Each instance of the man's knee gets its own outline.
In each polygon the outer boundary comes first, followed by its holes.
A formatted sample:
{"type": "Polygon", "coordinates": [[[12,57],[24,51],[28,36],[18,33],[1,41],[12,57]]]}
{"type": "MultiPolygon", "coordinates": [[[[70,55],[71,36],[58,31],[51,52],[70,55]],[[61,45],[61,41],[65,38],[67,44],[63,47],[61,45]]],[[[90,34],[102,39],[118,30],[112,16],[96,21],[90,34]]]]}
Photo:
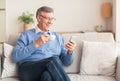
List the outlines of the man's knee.
{"type": "Polygon", "coordinates": [[[62,65],[62,63],[59,57],[55,56],[57,57],[52,57],[52,58],[51,62],[52,61],[55,63],[62,65]]]}

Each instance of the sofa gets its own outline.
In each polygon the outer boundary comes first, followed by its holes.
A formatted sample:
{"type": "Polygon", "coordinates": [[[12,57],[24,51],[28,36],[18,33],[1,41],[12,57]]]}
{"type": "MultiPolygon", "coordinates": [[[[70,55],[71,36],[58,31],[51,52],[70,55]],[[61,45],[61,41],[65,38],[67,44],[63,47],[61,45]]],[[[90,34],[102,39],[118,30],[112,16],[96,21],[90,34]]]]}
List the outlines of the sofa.
{"type": "MultiPolygon", "coordinates": [[[[115,42],[114,37],[112,33],[103,33],[89,32],[87,33],[60,33],[63,37],[65,41],[65,43],[69,41],[69,40],[72,35],[72,41],[73,39],[76,43],[76,47],[74,51],[75,55],[74,54],[74,59],[73,63],[69,66],[68,67],[64,66],[63,66],[65,70],[68,74],[69,78],[70,76],[71,81],[120,81],[120,65],[119,44],[115,42]]],[[[17,74],[17,66],[16,64],[12,62],[11,58],[11,54],[12,50],[14,47],[18,39],[19,35],[10,35],[7,41],[2,45],[3,49],[1,57],[1,73],[1,77],[0,81],[19,81],[18,77],[20,76],[18,75],[17,74]],[[4,57],[4,61],[3,59],[4,57]]]]}

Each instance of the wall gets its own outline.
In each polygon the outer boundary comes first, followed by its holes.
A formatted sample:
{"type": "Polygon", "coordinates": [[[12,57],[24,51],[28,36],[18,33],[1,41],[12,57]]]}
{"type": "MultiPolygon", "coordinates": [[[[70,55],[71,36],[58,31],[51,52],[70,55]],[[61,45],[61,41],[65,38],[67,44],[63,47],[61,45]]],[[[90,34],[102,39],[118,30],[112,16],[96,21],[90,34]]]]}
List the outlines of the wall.
{"type": "MultiPolygon", "coordinates": [[[[22,29],[22,25],[17,19],[20,14],[25,11],[30,11],[30,12],[35,14],[37,8],[39,8],[41,6],[46,5],[54,8],[55,12],[55,16],[57,20],[55,22],[51,29],[52,30],[61,32],[60,31],[78,32],[81,31],[94,31],[95,24],[96,25],[103,25],[104,30],[105,28],[105,22],[104,18],[102,18],[100,13],[101,3],[107,1],[112,1],[110,0],[33,0],[6,0],[6,34],[8,35],[12,33],[14,34],[17,33],[24,31],[22,29]]],[[[111,19],[110,22],[112,21],[111,19]]],[[[35,21],[35,23],[34,26],[36,23],[35,21]]],[[[111,30],[111,27],[110,28],[111,30]]]]}
{"type": "Polygon", "coordinates": [[[0,42],[1,42],[5,41],[5,37],[6,33],[5,34],[6,29],[5,22],[5,0],[0,0],[0,42]]]}
{"type": "Polygon", "coordinates": [[[120,42],[120,22],[119,24],[120,20],[120,0],[114,0],[113,3],[113,10],[114,8],[113,15],[113,26],[114,28],[113,29],[115,33],[115,38],[117,42],[120,42]]]}
{"type": "Polygon", "coordinates": [[[5,0],[0,0],[0,8],[5,8],[5,0]]]}

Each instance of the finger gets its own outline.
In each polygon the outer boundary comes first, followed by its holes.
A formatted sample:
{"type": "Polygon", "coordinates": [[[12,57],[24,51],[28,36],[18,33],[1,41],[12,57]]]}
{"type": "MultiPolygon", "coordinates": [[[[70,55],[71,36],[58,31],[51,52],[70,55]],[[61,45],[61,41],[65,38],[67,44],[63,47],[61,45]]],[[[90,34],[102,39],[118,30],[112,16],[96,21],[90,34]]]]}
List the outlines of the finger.
{"type": "Polygon", "coordinates": [[[66,44],[66,47],[69,49],[73,49],[73,46],[72,46],[68,44],[66,44]]]}
{"type": "Polygon", "coordinates": [[[45,37],[49,37],[49,35],[48,34],[44,34],[45,37]]]}
{"type": "Polygon", "coordinates": [[[73,43],[74,45],[75,43],[75,41],[71,40],[69,42],[73,43]]]}
{"type": "Polygon", "coordinates": [[[73,51],[73,48],[68,46],[65,47],[70,51],[73,51]]]}
{"type": "Polygon", "coordinates": [[[72,43],[73,47],[76,47],[76,42],[72,41],[69,42],[72,43]]]}
{"type": "Polygon", "coordinates": [[[47,41],[49,40],[49,35],[48,34],[44,34],[43,37],[44,40],[47,41]]]}
{"type": "Polygon", "coordinates": [[[70,42],[68,42],[67,45],[72,46],[74,46],[74,44],[70,42]]]}
{"type": "Polygon", "coordinates": [[[76,46],[74,45],[72,45],[66,44],[66,48],[72,50],[74,50],[76,46]]]}

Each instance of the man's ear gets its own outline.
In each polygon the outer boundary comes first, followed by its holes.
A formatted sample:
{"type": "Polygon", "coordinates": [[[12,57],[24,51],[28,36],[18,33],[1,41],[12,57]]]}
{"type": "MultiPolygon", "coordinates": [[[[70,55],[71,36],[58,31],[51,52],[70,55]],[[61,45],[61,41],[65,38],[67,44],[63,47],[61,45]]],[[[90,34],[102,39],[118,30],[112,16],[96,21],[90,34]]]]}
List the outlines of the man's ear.
{"type": "Polygon", "coordinates": [[[36,17],[38,22],[42,21],[41,20],[41,17],[39,16],[36,17]]]}

